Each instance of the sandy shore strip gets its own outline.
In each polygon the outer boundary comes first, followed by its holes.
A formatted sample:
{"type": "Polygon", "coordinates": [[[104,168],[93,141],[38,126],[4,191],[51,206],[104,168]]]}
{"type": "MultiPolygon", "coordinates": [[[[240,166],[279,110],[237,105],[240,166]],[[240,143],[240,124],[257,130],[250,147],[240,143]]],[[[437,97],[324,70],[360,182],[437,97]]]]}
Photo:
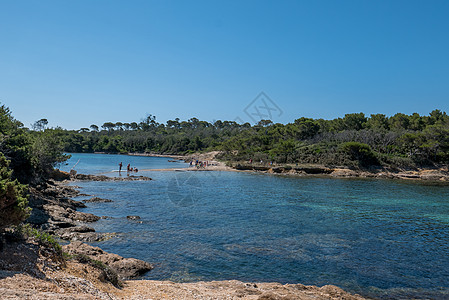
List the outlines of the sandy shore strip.
{"type": "Polygon", "coordinates": [[[184,172],[189,171],[234,171],[232,172],[240,171],[233,168],[227,166],[223,163],[219,162],[210,162],[213,164],[206,167],[203,167],[199,168],[192,166],[193,167],[179,168],[175,168],[155,169],[142,169],[139,171],[180,171],[184,172]]]}

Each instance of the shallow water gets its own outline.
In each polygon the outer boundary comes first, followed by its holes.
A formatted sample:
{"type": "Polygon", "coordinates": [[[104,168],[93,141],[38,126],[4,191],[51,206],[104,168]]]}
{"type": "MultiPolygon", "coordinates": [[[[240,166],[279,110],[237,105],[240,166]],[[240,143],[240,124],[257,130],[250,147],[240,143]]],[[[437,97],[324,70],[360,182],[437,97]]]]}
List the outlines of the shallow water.
{"type": "MultiPolygon", "coordinates": [[[[63,171],[69,172],[72,168],[79,173],[86,174],[92,174],[97,175],[101,174],[109,176],[119,176],[119,163],[122,163],[122,170],[121,175],[125,177],[128,163],[132,167],[140,170],[149,169],[183,168],[189,166],[182,161],[170,162],[167,160],[176,160],[171,158],[157,157],[135,156],[108,154],[76,153],[71,153],[71,158],[60,166],[58,166],[63,171]]],[[[139,171],[137,175],[147,175],[146,172],[139,171]]],[[[136,173],[131,174],[136,175],[136,173]]]]}
{"type": "MultiPolygon", "coordinates": [[[[449,186],[386,180],[310,178],[291,177],[235,172],[149,172],[140,174],[152,177],[154,181],[122,182],[76,182],[85,193],[113,200],[113,203],[90,203],[83,211],[110,217],[91,224],[98,232],[118,232],[117,238],[95,244],[106,250],[123,256],[140,258],[155,264],[156,268],[144,276],[148,279],[168,279],[176,281],[216,280],[235,279],[249,281],[271,281],[320,285],[333,284],[351,292],[378,298],[449,298],[449,186]],[[140,215],[142,223],[126,219],[128,215],[140,215]]],[[[110,169],[111,164],[128,161],[142,169],[186,167],[186,164],[168,162],[166,158],[74,154],[66,167],[70,169],[80,157],[79,172],[97,174],[110,169]]]]}

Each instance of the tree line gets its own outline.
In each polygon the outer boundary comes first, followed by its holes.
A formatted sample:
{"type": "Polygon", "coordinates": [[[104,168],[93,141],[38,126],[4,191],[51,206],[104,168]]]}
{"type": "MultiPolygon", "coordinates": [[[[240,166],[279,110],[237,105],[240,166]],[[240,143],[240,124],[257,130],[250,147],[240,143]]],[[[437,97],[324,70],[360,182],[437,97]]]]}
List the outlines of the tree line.
{"type": "Polygon", "coordinates": [[[193,118],[182,122],[178,118],[162,123],[157,122],[155,116],[149,115],[139,122],[124,123],[120,122],[107,122],[100,126],[94,125],[74,131],[59,129],[50,129],[53,133],[61,138],[64,150],[68,152],[103,152],[110,153],[147,152],[165,154],[185,154],[194,152],[218,150],[222,151],[222,158],[229,161],[243,161],[250,160],[283,164],[308,163],[336,166],[341,165],[360,168],[378,167],[411,168],[447,163],[449,158],[449,117],[444,111],[434,110],[428,115],[398,113],[389,117],[383,114],[374,114],[367,116],[363,113],[352,113],[332,120],[316,119],[301,117],[288,124],[274,123],[270,120],[261,120],[255,125],[219,120],[211,123],[193,118]]]}

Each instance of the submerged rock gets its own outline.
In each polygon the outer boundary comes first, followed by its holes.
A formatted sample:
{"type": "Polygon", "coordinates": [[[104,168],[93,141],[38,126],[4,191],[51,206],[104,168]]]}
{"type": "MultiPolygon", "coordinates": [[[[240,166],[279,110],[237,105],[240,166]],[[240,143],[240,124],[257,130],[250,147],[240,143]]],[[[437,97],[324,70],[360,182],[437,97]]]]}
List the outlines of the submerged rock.
{"type": "Polygon", "coordinates": [[[127,216],[127,219],[132,220],[140,220],[141,219],[140,216],[127,216]]]}
{"type": "Polygon", "coordinates": [[[117,273],[120,279],[125,279],[134,278],[147,272],[154,268],[153,266],[147,262],[138,259],[132,258],[124,258],[118,255],[114,254],[108,253],[97,247],[94,247],[78,241],[76,241],[64,246],[63,245],[63,250],[68,253],[72,255],[79,255],[77,254],[85,255],[92,259],[100,261],[104,264],[108,266],[117,273]]]}

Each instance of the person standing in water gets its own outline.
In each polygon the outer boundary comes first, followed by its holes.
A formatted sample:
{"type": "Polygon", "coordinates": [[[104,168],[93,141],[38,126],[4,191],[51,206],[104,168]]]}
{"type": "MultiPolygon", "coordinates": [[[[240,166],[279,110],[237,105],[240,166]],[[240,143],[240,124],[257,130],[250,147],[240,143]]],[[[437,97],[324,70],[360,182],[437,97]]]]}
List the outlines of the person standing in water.
{"type": "Polygon", "coordinates": [[[119,174],[121,172],[122,166],[122,162],[120,162],[119,165],[119,174]]]}

